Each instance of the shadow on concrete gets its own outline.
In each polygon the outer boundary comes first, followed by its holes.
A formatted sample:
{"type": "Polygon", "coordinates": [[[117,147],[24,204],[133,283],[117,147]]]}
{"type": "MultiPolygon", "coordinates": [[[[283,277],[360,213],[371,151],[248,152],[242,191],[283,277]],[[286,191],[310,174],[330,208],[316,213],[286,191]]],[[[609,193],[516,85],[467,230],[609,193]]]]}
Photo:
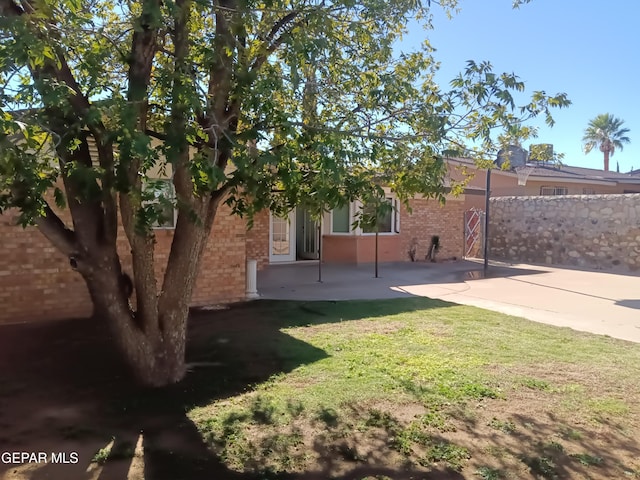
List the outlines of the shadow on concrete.
{"type": "Polygon", "coordinates": [[[616,305],[622,306],[627,308],[636,309],[640,309],[640,299],[628,299],[626,300],[620,300],[615,302],[616,305]]]}
{"type": "Polygon", "coordinates": [[[376,267],[372,264],[349,265],[327,264],[322,266],[322,282],[318,281],[318,264],[301,263],[269,266],[258,274],[258,290],[263,298],[280,299],[319,300],[370,299],[409,297],[413,295],[400,288],[424,285],[461,283],[489,278],[502,278],[534,275],[547,272],[540,270],[492,264],[485,273],[482,263],[475,261],[460,260],[440,263],[420,262],[400,262],[379,264],[379,278],[374,277],[376,267]]]}

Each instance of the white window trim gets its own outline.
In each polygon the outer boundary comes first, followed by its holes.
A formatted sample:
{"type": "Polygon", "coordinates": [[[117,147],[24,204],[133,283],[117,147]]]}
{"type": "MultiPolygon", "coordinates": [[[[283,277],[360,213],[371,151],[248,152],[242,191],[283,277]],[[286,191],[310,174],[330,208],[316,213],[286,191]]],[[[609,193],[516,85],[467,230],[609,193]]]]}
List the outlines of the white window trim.
{"type": "MultiPolygon", "coordinates": [[[[396,196],[392,194],[387,192],[385,194],[385,198],[390,199],[393,207],[391,213],[391,232],[378,232],[377,231],[378,235],[389,236],[399,235],[401,230],[400,223],[400,206],[396,196]]],[[[359,235],[366,236],[376,235],[376,232],[364,232],[362,228],[358,226],[359,235]]],[[[365,206],[359,201],[359,209],[362,210],[365,206]]]]}
{"type": "MultiPolygon", "coordinates": [[[[177,208],[174,208],[173,221],[173,225],[158,225],[154,223],[151,227],[154,230],[175,230],[177,221],[178,212],[177,208]]],[[[172,200],[175,200],[176,195],[175,190],[175,186],[173,182],[172,178],[168,178],[162,177],[164,178],[152,178],[151,181],[165,181],[169,184],[171,191],[172,196],[172,200]]],[[[155,203],[156,202],[147,201],[143,204],[155,203]]]]}
{"type": "MultiPolygon", "coordinates": [[[[334,232],[333,227],[333,211],[329,211],[329,235],[336,236],[366,236],[375,235],[377,232],[364,232],[362,227],[358,226],[354,228],[350,226],[355,222],[356,213],[361,211],[364,207],[363,203],[358,200],[349,203],[349,218],[350,232],[334,232]]],[[[399,200],[392,194],[388,193],[384,196],[390,199],[393,205],[391,223],[392,232],[378,232],[378,235],[391,236],[401,234],[401,219],[400,215],[401,207],[399,200]]]]}

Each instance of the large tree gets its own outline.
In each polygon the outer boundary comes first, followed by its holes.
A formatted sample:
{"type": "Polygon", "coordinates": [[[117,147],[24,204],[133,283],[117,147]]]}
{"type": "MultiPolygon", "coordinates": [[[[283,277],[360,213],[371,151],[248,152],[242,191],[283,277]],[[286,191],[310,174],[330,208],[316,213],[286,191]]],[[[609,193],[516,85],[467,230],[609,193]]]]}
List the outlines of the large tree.
{"type": "MultiPolygon", "coordinates": [[[[97,315],[111,324],[123,353],[141,382],[157,386],[179,381],[185,373],[184,354],[188,307],[203,250],[218,208],[225,201],[238,214],[249,217],[264,207],[281,213],[304,201],[317,213],[353,199],[380,196],[379,184],[389,184],[403,201],[418,193],[443,199],[444,155],[455,153],[494,155],[494,136],[499,130],[516,139],[532,133],[521,121],[543,113],[552,124],[549,108],[569,104],[564,94],[549,96],[539,91],[518,107],[512,93],[520,96],[525,86],[514,74],[493,74],[490,63],[470,63],[445,91],[434,82],[435,62],[428,42],[418,52],[400,53],[397,43],[411,18],[429,25],[431,4],[411,0],[19,0],[0,0],[0,71],[2,110],[0,117],[0,209],[18,208],[22,225],[35,224],[85,279],[97,315]],[[157,171],[171,172],[176,198],[161,198],[179,213],[163,280],[154,276],[154,224],[167,209],[155,202],[161,187],[150,176],[157,171]],[[131,248],[135,302],[131,303],[116,244],[120,220],[131,248]],[[70,212],[72,224],[65,224],[55,212],[66,206],[70,212]],[[475,148],[463,150],[468,141],[475,148]]],[[[456,0],[442,0],[436,8],[454,8],[456,0]]]]}
{"type": "Polygon", "coordinates": [[[628,144],[630,140],[627,134],[630,130],[622,127],[624,121],[608,113],[606,114],[601,114],[592,119],[585,130],[583,138],[584,152],[587,154],[597,146],[604,156],[604,170],[609,172],[609,157],[614,155],[616,149],[623,150],[624,144],[628,144]]]}

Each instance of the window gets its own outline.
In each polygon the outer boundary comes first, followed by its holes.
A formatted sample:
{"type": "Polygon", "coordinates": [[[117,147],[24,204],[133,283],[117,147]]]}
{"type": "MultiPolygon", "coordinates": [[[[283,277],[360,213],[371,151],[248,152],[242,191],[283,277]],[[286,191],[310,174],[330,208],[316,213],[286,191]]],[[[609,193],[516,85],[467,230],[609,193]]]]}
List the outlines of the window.
{"type": "Polygon", "coordinates": [[[345,204],[344,206],[336,208],[332,211],[332,233],[349,233],[351,221],[350,220],[350,211],[349,204],[345,204]]]}
{"type": "Polygon", "coordinates": [[[176,218],[176,212],[174,202],[175,197],[173,184],[171,179],[150,179],[145,186],[145,196],[147,199],[144,203],[146,211],[152,221],[152,227],[160,229],[164,228],[169,229],[175,228],[176,218]]]}
{"type": "MultiPolygon", "coordinates": [[[[387,197],[386,200],[390,207],[378,218],[377,226],[363,226],[363,233],[374,233],[377,231],[380,233],[399,233],[399,223],[398,206],[397,201],[391,197],[387,197]]],[[[365,206],[363,208],[364,215],[373,216],[374,212],[373,206],[365,206]]]]}
{"type": "Polygon", "coordinates": [[[583,188],[583,194],[586,195],[591,195],[596,193],[594,188],[583,188]]]}
{"type": "Polygon", "coordinates": [[[542,186],[540,189],[540,195],[546,196],[561,195],[567,195],[568,191],[566,187],[550,186],[542,186]]]}

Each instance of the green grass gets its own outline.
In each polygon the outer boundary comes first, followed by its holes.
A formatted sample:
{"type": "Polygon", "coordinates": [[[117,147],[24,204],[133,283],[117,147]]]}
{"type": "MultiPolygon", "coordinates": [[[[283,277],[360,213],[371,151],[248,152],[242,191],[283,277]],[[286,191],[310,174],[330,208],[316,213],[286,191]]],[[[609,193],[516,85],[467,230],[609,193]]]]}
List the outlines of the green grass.
{"type": "Polygon", "coordinates": [[[485,466],[481,466],[474,474],[483,480],[499,480],[503,478],[502,474],[500,470],[485,466]]]}
{"type": "Polygon", "coordinates": [[[532,474],[539,478],[551,480],[558,478],[556,465],[552,459],[546,456],[540,457],[523,457],[522,462],[528,466],[532,474]]]}
{"type": "Polygon", "coordinates": [[[96,463],[101,465],[109,461],[113,461],[133,458],[135,454],[135,446],[133,443],[126,441],[117,441],[113,438],[109,445],[98,450],[94,455],[91,460],[92,463],[96,463]]]}
{"type": "MultiPolygon", "coordinates": [[[[416,465],[441,463],[452,469],[462,470],[471,454],[467,448],[439,437],[455,431],[458,424],[472,422],[478,406],[488,401],[508,403],[513,392],[535,390],[537,395],[547,395],[554,415],[566,413],[581,418],[603,417],[621,419],[629,414],[629,407],[621,393],[621,385],[636,388],[640,372],[640,347],[622,341],[551,327],[480,309],[421,298],[374,301],[328,302],[273,302],[267,322],[298,342],[277,344],[274,355],[287,373],[277,374],[243,394],[194,409],[188,413],[204,437],[230,467],[239,470],[289,471],[304,468],[305,457],[300,452],[320,436],[326,444],[358,434],[363,442],[377,434],[394,451],[416,465]],[[400,418],[396,411],[415,408],[413,418],[400,418]],[[302,425],[302,432],[290,432],[291,426],[302,425]],[[318,359],[318,350],[327,354],[318,359]],[[553,380],[544,376],[552,372],[553,380]]],[[[544,455],[539,457],[521,457],[531,471],[544,478],[555,478],[555,460],[544,455]]],[[[520,424],[495,418],[488,425],[501,433],[517,434],[520,424]]],[[[581,434],[570,427],[557,424],[555,433],[577,440],[581,434]]],[[[501,478],[488,467],[477,474],[484,478],[501,478]]],[[[364,456],[352,452],[353,462],[364,461],[364,456]]],[[[315,452],[306,458],[307,463],[318,459],[315,452]]],[[[524,427],[533,430],[533,418],[524,427]]]]}
{"type": "Polygon", "coordinates": [[[571,454],[570,457],[576,460],[585,466],[597,466],[602,464],[603,460],[601,457],[592,455],[585,453],[581,453],[579,454],[571,454]]]}
{"type": "Polygon", "coordinates": [[[502,421],[494,417],[489,423],[489,426],[504,433],[511,434],[515,432],[517,428],[514,422],[508,420],[506,421],[502,421]]]}

